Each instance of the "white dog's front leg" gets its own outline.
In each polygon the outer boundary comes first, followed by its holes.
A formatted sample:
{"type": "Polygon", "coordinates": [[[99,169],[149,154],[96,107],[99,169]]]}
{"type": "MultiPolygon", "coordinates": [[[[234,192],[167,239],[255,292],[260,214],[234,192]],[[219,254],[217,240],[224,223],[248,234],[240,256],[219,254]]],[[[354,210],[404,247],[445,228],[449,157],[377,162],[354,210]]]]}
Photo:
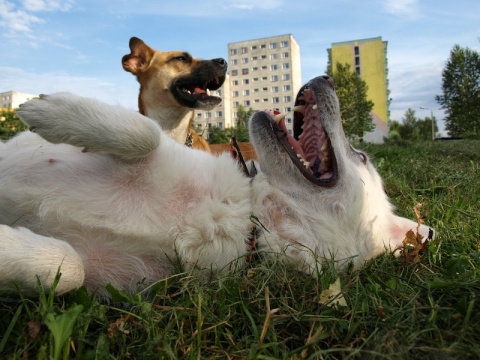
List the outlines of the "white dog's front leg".
{"type": "Polygon", "coordinates": [[[25,228],[13,228],[6,225],[0,225],[0,290],[13,292],[18,289],[28,296],[38,294],[38,277],[43,287],[50,288],[53,284],[56,274],[60,270],[61,276],[54,293],[61,294],[76,289],[83,285],[85,275],[82,258],[69,244],[64,241],[36,234],[25,228]]]}
{"type": "Polygon", "coordinates": [[[160,142],[161,130],[155,122],[140,114],[120,107],[106,104],[95,100],[66,93],[59,93],[51,95],[42,95],[38,98],[29,101],[22,105],[16,114],[35,132],[51,143],[64,143],[85,148],[88,151],[113,154],[125,159],[132,159],[147,155],[157,148],[160,142]]]}

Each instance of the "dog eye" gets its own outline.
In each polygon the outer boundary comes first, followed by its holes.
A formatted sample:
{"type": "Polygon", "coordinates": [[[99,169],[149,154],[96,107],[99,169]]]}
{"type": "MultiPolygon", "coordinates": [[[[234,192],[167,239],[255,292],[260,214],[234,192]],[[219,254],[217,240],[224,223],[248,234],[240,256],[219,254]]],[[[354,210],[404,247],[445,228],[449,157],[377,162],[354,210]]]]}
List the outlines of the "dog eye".
{"type": "Polygon", "coordinates": [[[181,61],[185,61],[188,59],[184,56],[179,56],[174,59],[181,61]]]}
{"type": "Polygon", "coordinates": [[[360,151],[359,151],[352,146],[350,145],[351,150],[357,155],[358,155],[363,163],[364,164],[368,163],[367,162],[367,158],[366,154],[360,151]]]}
{"type": "Polygon", "coordinates": [[[362,162],[365,164],[367,163],[367,157],[365,153],[361,152],[357,152],[362,162]]]}

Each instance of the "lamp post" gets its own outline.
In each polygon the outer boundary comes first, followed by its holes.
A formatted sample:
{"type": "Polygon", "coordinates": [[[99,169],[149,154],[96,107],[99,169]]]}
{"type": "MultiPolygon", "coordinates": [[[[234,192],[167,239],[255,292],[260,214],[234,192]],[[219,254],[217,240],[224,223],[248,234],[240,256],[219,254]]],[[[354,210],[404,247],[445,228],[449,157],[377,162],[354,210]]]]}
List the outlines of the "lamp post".
{"type": "Polygon", "coordinates": [[[431,116],[432,135],[432,141],[435,141],[435,134],[434,119],[433,112],[431,108],[424,107],[420,107],[420,109],[425,110],[430,110],[431,116]]]}

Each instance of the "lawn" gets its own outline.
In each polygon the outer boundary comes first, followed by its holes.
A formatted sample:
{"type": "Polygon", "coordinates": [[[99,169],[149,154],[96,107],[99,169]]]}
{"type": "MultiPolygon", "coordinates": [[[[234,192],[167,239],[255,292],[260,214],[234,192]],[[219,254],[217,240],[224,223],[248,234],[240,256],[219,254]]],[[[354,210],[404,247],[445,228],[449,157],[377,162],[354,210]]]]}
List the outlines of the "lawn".
{"type": "Polygon", "coordinates": [[[404,145],[362,145],[373,160],[384,179],[387,192],[400,215],[414,218],[413,209],[417,203],[423,203],[422,212],[427,222],[438,233],[418,262],[386,254],[370,262],[360,269],[337,273],[333,267],[325,266],[316,279],[286,268],[274,260],[256,259],[251,266],[219,278],[201,281],[192,273],[179,273],[155,285],[148,301],[139,294],[129,298],[111,288],[115,303],[105,304],[88,296],[83,289],[63,297],[56,297],[47,291],[38,298],[4,295],[0,297],[0,358],[23,359],[158,359],[162,358],[213,359],[453,359],[480,358],[480,141],[438,141],[404,145]],[[339,278],[346,306],[320,303],[320,294],[339,278]]]}

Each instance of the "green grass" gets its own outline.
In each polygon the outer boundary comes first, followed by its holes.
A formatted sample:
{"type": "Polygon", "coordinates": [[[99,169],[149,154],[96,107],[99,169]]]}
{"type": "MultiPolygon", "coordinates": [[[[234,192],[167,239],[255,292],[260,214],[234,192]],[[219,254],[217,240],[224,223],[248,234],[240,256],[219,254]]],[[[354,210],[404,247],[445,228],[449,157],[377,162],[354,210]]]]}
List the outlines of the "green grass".
{"type": "Polygon", "coordinates": [[[385,255],[372,261],[359,270],[338,274],[332,269],[324,269],[317,279],[293,271],[272,260],[256,261],[252,267],[205,282],[199,281],[194,274],[178,274],[155,285],[150,301],[142,300],[141,295],[126,297],[112,289],[116,299],[129,305],[103,304],[88,296],[83,289],[64,297],[55,297],[50,292],[33,299],[5,296],[0,299],[0,358],[35,359],[158,359],[162,358],[203,359],[354,359],[358,358],[387,359],[463,359],[480,358],[480,141],[439,141],[399,146],[364,146],[383,176],[387,191],[400,215],[413,218],[413,208],[417,202],[423,203],[423,211],[428,213],[427,223],[436,229],[437,236],[418,264],[406,263],[403,259],[385,255]],[[339,276],[347,307],[329,307],[318,303],[321,292],[339,276]]]}

